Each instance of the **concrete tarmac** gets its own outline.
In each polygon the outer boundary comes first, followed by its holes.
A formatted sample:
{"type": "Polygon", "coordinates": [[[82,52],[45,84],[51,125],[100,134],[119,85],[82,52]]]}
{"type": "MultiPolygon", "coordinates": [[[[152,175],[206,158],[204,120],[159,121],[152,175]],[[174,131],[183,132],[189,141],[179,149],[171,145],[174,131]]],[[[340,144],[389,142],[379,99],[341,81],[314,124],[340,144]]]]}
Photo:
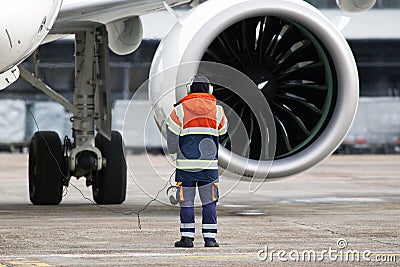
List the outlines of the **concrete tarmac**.
{"type": "Polygon", "coordinates": [[[128,194],[124,204],[98,207],[91,202],[91,188],[86,188],[84,179],[72,179],[72,185],[66,190],[62,203],[57,206],[34,206],[29,203],[27,172],[27,154],[0,154],[0,266],[204,266],[259,266],[287,264],[301,266],[320,265],[343,266],[400,266],[400,156],[333,156],[309,170],[290,178],[264,183],[253,194],[249,193],[249,183],[233,181],[222,177],[220,184],[221,197],[218,207],[218,234],[219,248],[205,248],[201,235],[201,207],[196,207],[196,230],[195,247],[190,249],[173,248],[173,244],[179,237],[179,207],[168,204],[168,197],[164,189],[140,216],[141,229],[138,228],[137,214],[123,215],[117,212],[130,213],[139,211],[167,184],[173,168],[164,156],[143,155],[128,155],[128,194]]]}

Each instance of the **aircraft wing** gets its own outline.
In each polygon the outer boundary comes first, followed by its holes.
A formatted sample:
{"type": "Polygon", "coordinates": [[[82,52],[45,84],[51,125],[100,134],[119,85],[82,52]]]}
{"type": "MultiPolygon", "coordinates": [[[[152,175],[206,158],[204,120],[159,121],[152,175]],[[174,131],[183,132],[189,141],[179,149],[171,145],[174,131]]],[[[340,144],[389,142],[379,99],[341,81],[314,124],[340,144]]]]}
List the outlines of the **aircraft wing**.
{"type": "Polygon", "coordinates": [[[191,0],[86,0],[20,0],[12,3],[6,9],[0,10],[0,49],[1,53],[0,62],[0,90],[5,88],[18,79],[20,73],[17,65],[29,56],[39,45],[56,40],[66,35],[77,33],[99,26],[105,25],[110,34],[109,39],[109,46],[112,51],[121,55],[125,55],[134,51],[140,44],[142,37],[142,26],[139,16],[160,10],[165,8],[164,1],[170,6],[174,6],[190,2],[191,0]],[[15,23],[15,18],[24,18],[19,23],[15,23]]]}
{"type": "Polygon", "coordinates": [[[59,34],[72,33],[88,27],[91,27],[95,24],[104,24],[123,19],[142,15],[154,12],[165,8],[163,2],[165,2],[170,6],[174,6],[190,2],[191,0],[121,0],[94,0],[90,1],[68,0],[64,0],[60,11],[56,21],[50,34],[59,34]]]}

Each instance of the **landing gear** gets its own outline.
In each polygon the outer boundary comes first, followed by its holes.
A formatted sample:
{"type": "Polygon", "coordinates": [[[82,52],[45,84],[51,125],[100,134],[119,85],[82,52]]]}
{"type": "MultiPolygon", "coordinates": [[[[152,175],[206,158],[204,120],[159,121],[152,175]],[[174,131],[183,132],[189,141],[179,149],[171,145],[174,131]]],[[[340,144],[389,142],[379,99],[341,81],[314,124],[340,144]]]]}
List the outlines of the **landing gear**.
{"type": "Polygon", "coordinates": [[[30,143],[29,158],[29,186],[30,200],[33,204],[40,205],[56,205],[60,203],[62,198],[62,194],[64,174],[63,175],[64,167],[64,161],[62,147],[60,139],[56,132],[40,131],[35,133],[30,143]]]}
{"type": "MultiPolygon", "coordinates": [[[[72,129],[73,143],[67,137],[63,147],[56,132],[37,132],[32,139],[29,156],[29,183],[30,199],[33,204],[59,204],[62,198],[62,186],[68,186],[71,177],[86,177],[86,186],[92,186],[94,200],[100,204],[120,204],[125,200],[127,171],[125,157],[125,150],[121,135],[117,132],[111,132],[111,112],[109,78],[109,61],[108,34],[105,26],[103,26],[76,33],[75,38],[75,83],[73,104],[43,82],[27,70],[21,67],[21,76],[32,85],[46,94],[62,105],[73,114],[72,121],[72,129]]],[[[39,66],[39,60],[35,57],[35,67],[39,66]]]]}
{"type": "Polygon", "coordinates": [[[120,204],[125,200],[127,176],[127,171],[125,157],[123,140],[119,132],[113,131],[112,134],[111,141],[108,140],[101,135],[97,133],[95,140],[96,147],[100,150],[103,156],[106,160],[105,166],[99,171],[95,177],[92,186],[93,198],[97,204],[120,204]]]}

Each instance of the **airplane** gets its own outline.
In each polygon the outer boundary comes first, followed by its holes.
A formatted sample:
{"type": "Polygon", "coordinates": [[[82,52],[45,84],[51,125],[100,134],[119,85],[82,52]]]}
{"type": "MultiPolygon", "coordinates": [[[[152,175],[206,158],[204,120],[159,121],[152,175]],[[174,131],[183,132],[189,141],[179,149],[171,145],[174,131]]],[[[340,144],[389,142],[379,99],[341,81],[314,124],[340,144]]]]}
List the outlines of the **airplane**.
{"type": "MultiPolygon", "coordinates": [[[[4,89],[20,77],[62,105],[71,113],[73,140],[65,139],[63,144],[56,132],[37,131],[32,138],[29,150],[29,185],[30,201],[37,205],[56,205],[61,202],[63,186],[68,186],[71,177],[85,177],[87,185],[92,187],[94,201],[99,204],[121,204],[125,201],[127,173],[122,135],[111,130],[111,113],[108,62],[109,49],[119,55],[126,55],[135,51],[141,43],[143,31],[140,16],[166,8],[176,20],[176,24],[159,45],[151,66],[149,84],[149,96],[154,108],[155,119],[161,129],[174,103],[184,95],[180,89],[195,73],[206,72],[215,87],[215,96],[229,111],[227,115],[230,122],[229,138],[221,141],[219,159],[221,169],[249,180],[263,181],[290,176],[310,168],[331,154],[343,140],[354,118],[358,97],[358,73],[353,55],[341,32],[318,10],[303,0],[211,0],[204,2],[185,0],[18,0],[9,3],[0,13],[0,89],[4,89]],[[75,35],[75,83],[73,104],[37,76],[39,57],[35,57],[35,69],[34,73],[18,65],[42,45],[69,35],[75,35]],[[193,8],[179,17],[171,7],[189,3],[193,8]],[[246,136],[239,146],[233,141],[240,138],[241,127],[246,136]],[[232,90],[236,82],[243,88],[232,90]]],[[[337,4],[343,11],[356,12],[368,10],[377,1],[337,0],[337,4]]]]}

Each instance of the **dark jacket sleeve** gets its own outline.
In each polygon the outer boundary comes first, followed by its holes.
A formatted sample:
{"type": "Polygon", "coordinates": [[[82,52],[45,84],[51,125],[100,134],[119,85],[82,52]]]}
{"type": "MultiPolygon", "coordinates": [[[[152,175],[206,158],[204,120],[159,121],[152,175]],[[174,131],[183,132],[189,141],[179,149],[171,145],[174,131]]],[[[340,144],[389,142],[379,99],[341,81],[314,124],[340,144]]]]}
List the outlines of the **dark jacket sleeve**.
{"type": "Polygon", "coordinates": [[[168,125],[167,127],[167,140],[168,150],[171,155],[174,154],[176,154],[178,150],[179,140],[179,136],[177,135],[169,129],[168,125]]]}
{"type": "Polygon", "coordinates": [[[167,139],[168,150],[170,154],[173,159],[176,159],[176,154],[178,150],[179,142],[179,135],[181,130],[181,126],[179,121],[176,116],[175,110],[173,110],[167,119],[166,123],[166,127],[167,139]]]}

